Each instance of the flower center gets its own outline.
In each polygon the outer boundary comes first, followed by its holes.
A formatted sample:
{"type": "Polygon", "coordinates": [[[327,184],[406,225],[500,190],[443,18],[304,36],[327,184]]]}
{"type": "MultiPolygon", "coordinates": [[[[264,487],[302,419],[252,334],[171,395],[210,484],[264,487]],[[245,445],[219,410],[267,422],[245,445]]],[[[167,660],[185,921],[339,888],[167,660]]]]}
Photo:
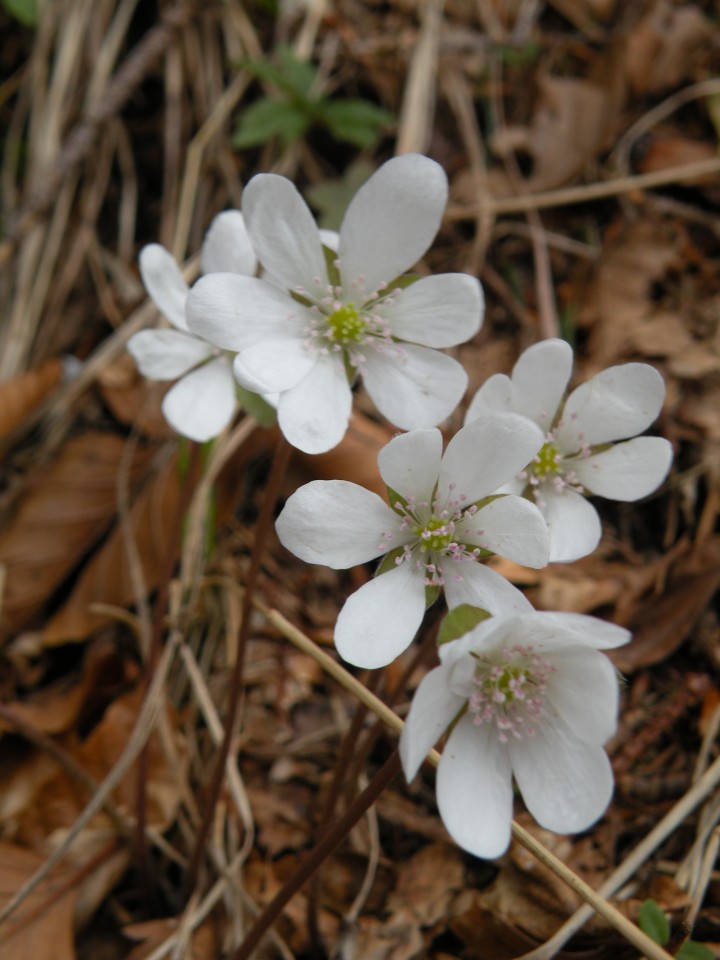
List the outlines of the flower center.
{"type": "Polygon", "coordinates": [[[332,342],[346,346],[351,343],[358,344],[363,342],[368,324],[351,302],[339,307],[327,317],[327,323],[328,329],[327,338],[332,342]]]}
{"type": "Polygon", "coordinates": [[[546,441],[534,459],[531,466],[532,470],[536,477],[541,478],[560,472],[560,455],[557,445],[549,441],[546,441]]]}
{"type": "Polygon", "coordinates": [[[468,709],[476,725],[491,723],[495,725],[500,743],[506,743],[511,735],[518,740],[535,733],[535,725],[545,714],[545,698],[548,677],[556,669],[532,647],[517,644],[512,646],[506,646],[488,656],[474,655],[477,662],[472,682],[474,687],[468,701],[468,709]]]}
{"type": "Polygon", "coordinates": [[[447,549],[451,542],[455,525],[453,521],[442,520],[434,517],[426,523],[424,527],[419,526],[414,529],[419,538],[420,550],[424,552],[428,551],[435,552],[443,551],[447,549]]]}

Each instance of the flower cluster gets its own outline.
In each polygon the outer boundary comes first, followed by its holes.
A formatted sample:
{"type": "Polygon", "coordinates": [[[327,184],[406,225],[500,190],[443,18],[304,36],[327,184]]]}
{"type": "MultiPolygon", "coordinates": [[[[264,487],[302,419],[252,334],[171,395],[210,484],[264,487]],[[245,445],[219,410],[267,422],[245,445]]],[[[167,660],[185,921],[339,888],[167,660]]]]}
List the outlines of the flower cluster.
{"type": "Polygon", "coordinates": [[[612,773],[603,746],[616,727],[618,679],[603,651],[628,641],[627,631],[587,616],[534,611],[526,596],[484,561],[496,555],[535,568],[588,555],[600,541],[600,520],[588,494],[633,502],[659,487],[671,466],[671,444],[659,437],[638,437],[659,414],[664,398],[663,378],[647,364],[630,363],[601,372],[565,396],[572,370],[572,349],[561,340],[547,340],[524,351],[510,376],[491,376],[471,401],[464,426],[444,445],[438,428],[462,399],[469,379],[459,363],[439,350],[468,341],[481,326],[483,303],[478,280],[463,274],[412,277],[405,273],[424,255],[438,230],[448,192],[443,169],[425,157],[407,154],[384,164],[353,198],[338,235],[322,233],[292,182],[266,173],[251,179],[243,195],[243,214],[228,212],[215,219],[203,246],[203,276],[189,292],[175,261],[157,244],[143,249],[140,268],[149,294],[176,329],[141,332],[128,345],[144,375],[157,379],[181,378],[165,397],[164,412],[177,431],[199,440],[209,439],[230,423],[239,388],[274,397],[280,429],[294,446],[310,454],[326,451],[341,441],[350,417],[353,387],[360,378],[377,409],[402,432],[380,450],[378,464],[388,499],[342,479],[308,483],[290,495],[276,522],[280,542],[304,561],[342,569],[380,559],[374,576],[347,599],[338,616],[334,641],[343,659],[364,669],[388,665],[411,644],[428,607],[443,591],[449,612],[440,634],[439,665],[423,678],[415,695],[401,739],[402,764],[410,780],[435,742],[447,734],[437,777],[438,803],[444,822],[460,846],[482,857],[498,857],[509,845],[514,776],[528,808],[544,827],[563,832],[584,830],[603,814],[612,793],[612,773]]]}

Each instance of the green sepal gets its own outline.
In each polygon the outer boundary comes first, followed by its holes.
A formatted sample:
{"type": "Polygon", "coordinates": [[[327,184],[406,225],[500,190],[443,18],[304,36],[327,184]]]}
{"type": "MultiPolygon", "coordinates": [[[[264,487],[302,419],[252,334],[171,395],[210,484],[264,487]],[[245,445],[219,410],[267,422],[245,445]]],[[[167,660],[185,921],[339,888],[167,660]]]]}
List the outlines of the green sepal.
{"type": "Polygon", "coordinates": [[[263,427],[268,428],[274,426],[277,421],[277,411],[262,396],[236,384],[235,388],[238,404],[263,427]]]}
{"type": "Polygon", "coordinates": [[[328,279],[333,288],[342,286],[341,276],[336,264],[339,254],[323,244],[322,248],[325,259],[328,279]]]}
{"type": "Polygon", "coordinates": [[[387,493],[390,506],[397,513],[399,512],[395,505],[399,502],[402,509],[407,510],[408,508],[408,502],[404,497],[392,488],[388,486],[386,486],[387,493]]]}
{"type": "Polygon", "coordinates": [[[440,595],[440,587],[433,585],[425,585],[425,608],[428,609],[432,604],[436,602],[440,595]]]}
{"type": "Polygon", "coordinates": [[[398,547],[387,553],[383,558],[376,570],[374,576],[376,577],[392,570],[397,567],[396,559],[402,556],[404,552],[404,547],[398,547]]]}
{"type": "Polygon", "coordinates": [[[668,943],[670,936],[670,927],[666,916],[655,900],[651,899],[646,899],[641,906],[638,915],[638,924],[641,930],[656,943],[662,946],[668,943]]]}
{"type": "Polygon", "coordinates": [[[463,604],[452,609],[443,620],[438,635],[438,646],[458,639],[466,634],[479,624],[491,616],[487,610],[467,604],[463,604]]]}

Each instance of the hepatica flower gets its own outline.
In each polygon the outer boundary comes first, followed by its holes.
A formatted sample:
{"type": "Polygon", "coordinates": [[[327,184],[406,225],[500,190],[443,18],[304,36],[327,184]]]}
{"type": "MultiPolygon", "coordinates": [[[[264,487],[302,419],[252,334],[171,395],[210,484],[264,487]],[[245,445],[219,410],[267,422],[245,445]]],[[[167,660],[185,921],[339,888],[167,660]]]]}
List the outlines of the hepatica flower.
{"type": "MultiPolygon", "coordinates": [[[[174,257],[158,243],[143,247],[139,258],[141,274],[146,290],[160,312],[170,321],[174,329],[143,330],[129,339],[128,348],[143,375],[152,380],[179,380],[164,397],[162,408],[166,419],[177,432],[196,441],[204,442],[218,435],[232,419],[236,409],[236,390],[230,360],[223,351],[190,331],[187,324],[186,309],[189,288],[174,257]]],[[[241,214],[235,210],[218,214],[204,239],[201,255],[201,266],[204,273],[226,271],[252,275],[258,266],[241,214]]]]}
{"type": "Polygon", "coordinates": [[[458,432],[442,453],[442,437],[438,429],[416,430],[396,437],[379,451],[379,470],[389,489],[390,506],[376,494],[348,481],[315,481],[300,488],[288,500],[276,523],[281,543],[305,561],[342,569],[384,557],[378,575],[348,598],[338,617],[334,640],[343,659],[369,669],[388,664],[411,643],[426,609],[426,589],[443,587],[449,607],[469,603],[496,613],[529,608],[524,596],[497,573],[477,561],[493,552],[533,567],[545,566],[548,554],[547,529],[541,514],[531,502],[516,496],[487,497],[527,462],[542,443],[542,431],[525,418],[507,414],[479,418],[458,432]]]}
{"type": "Polygon", "coordinates": [[[484,859],[500,856],[509,844],[513,802],[512,779],[514,775],[528,810],[543,827],[559,833],[574,833],[588,828],[602,815],[610,800],[613,787],[612,771],[602,746],[615,731],[618,705],[618,682],[614,666],[600,650],[617,647],[630,639],[626,630],[591,617],[567,613],[535,612],[487,619],[464,636],[439,647],[441,665],[424,676],[415,694],[399,746],[405,774],[410,781],[435,741],[453,724],[437,770],[436,788],[439,811],[446,827],[459,846],[484,859]]]}
{"type": "Polygon", "coordinates": [[[653,367],[639,362],[610,367],[574,389],[563,405],[563,398],[571,375],[573,354],[568,343],[554,338],[534,345],[522,354],[509,377],[499,374],[490,377],[474,397],[467,414],[466,423],[489,412],[512,411],[530,418],[545,434],[542,448],[505,490],[532,496],[547,520],[550,536],[550,560],[568,562],[591,553],[600,541],[601,529],[597,510],[584,498],[590,493],[621,501],[635,501],[653,492],[666,477],[672,458],[671,443],[660,437],[636,437],[652,423],[662,407],[665,391],[662,377],[653,367]]]}
{"type": "Polygon", "coordinates": [[[253,178],[244,189],[243,210],[253,245],[270,281],[227,274],[215,274],[201,279],[192,290],[189,303],[189,326],[196,334],[236,354],[234,374],[245,388],[262,393],[279,393],[278,423],[290,443],[309,454],[327,451],[339,443],[347,428],[352,402],[351,385],[359,374],[379,411],[402,430],[434,426],[450,414],[464,394],[468,378],[459,363],[435,349],[457,345],[476,334],[481,322],[482,298],[478,280],[463,274],[445,274],[423,278],[411,284],[400,278],[427,250],[438,229],[447,198],[447,180],[439,164],[419,155],[405,155],[385,163],[356,194],[341,225],[337,253],[324,248],[311,212],[292,183],[284,177],[264,173],[253,178]]]}

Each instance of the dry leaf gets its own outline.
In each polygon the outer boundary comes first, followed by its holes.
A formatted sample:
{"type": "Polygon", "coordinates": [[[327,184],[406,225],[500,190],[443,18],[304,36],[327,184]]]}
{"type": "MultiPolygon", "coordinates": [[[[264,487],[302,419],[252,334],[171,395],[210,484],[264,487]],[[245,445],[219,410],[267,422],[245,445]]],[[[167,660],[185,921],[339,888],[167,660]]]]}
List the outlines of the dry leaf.
{"type": "MultiPolygon", "coordinates": [[[[86,433],[70,440],[51,464],[35,470],[28,478],[27,491],[10,523],[0,535],[0,564],[6,567],[6,581],[2,609],[1,630],[4,637],[28,621],[42,606],[87,550],[105,532],[116,512],[118,473],[125,448],[125,441],[113,435],[101,433],[86,433]]],[[[131,486],[136,483],[148,458],[147,451],[136,449],[127,477],[131,486]]]]}
{"type": "Polygon", "coordinates": [[[298,453],[299,458],[311,474],[318,479],[340,479],[352,481],[386,498],[386,489],[378,470],[377,460],[379,451],[394,435],[396,431],[381,425],[360,413],[354,412],[347,433],[338,446],[326,453],[315,455],[298,453]]]}
{"type": "Polygon", "coordinates": [[[165,439],[175,435],[164,416],[161,407],[162,400],[170,385],[147,380],[138,373],[134,360],[127,354],[122,354],[116,361],[104,369],[98,379],[98,388],[103,399],[119,422],[124,425],[134,427],[144,435],[152,439],[165,439]]]}
{"type": "Polygon", "coordinates": [[[430,927],[448,915],[451,902],[456,893],[462,889],[465,883],[465,873],[459,848],[446,844],[431,844],[424,847],[411,858],[398,866],[398,878],[396,886],[388,901],[387,907],[393,913],[405,908],[413,913],[422,927],[430,927]]]}
{"type": "MultiPolygon", "coordinates": [[[[90,612],[91,603],[100,603],[121,607],[134,603],[135,597],[123,529],[118,524],[84,570],[66,603],[48,622],[42,632],[43,643],[51,645],[84,640],[90,633],[112,620],[110,615],[90,612]]],[[[132,505],[129,524],[142,565],[142,572],[148,591],[156,584],[164,567],[176,525],[181,522],[180,512],[183,479],[180,475],[177,456],[172,455],[153,479],[146,486],[132,505]]]]}
{"type": "Polygon", "coordinates": [[[0,438],[4,438],[22,422],[54,389],[62,380],[64,373],[63,361],[59,358],[52,358],[37,368],[0,384],[0,438]]]}
{"type": "Polygon", "coordinates": [[[629,83],[634,93],[640,95],[655,93],[675,87],[693,74],[698,53],[713,37],[713,26],[696,5],[675,6],[664,0],[657,0],[643,20],[635,26],[627,41],[624,69],[629,83]]]}

